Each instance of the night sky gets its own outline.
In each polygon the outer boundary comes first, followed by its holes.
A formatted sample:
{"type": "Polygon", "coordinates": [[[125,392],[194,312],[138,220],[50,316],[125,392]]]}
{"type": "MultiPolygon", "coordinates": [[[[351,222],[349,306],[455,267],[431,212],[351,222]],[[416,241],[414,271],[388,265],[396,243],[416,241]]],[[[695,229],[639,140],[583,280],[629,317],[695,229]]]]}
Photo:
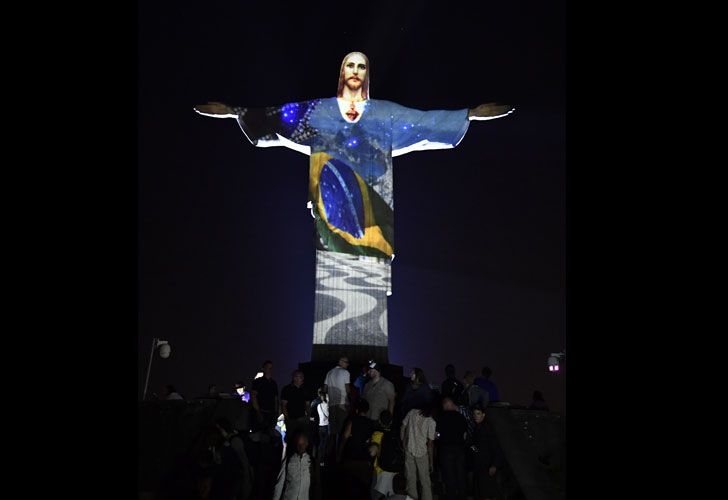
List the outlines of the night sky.
{"type": "Polygon", "coordinates": [[[503,400],[528,405],[533,389],[541,390],[553,410],[565,411],[564,372],[555,377],[546,370],[547,354],[565,349],[565,1],[334,3],[313,7],[307,2],[166,0],[139,3],[138,43],[138,111],[139,393],[141,397],[152,337],[162,337],[172,343],[172,357],[154,359],[149,392],[172,382],[186,398],[203,394],[211,382],[226,390],[238,379],[250,380],[264,359],[271,358],[279,388],[289,382],[291,369],[310,359],[314,306],[314,229],[307,203],[308,157],[285,148],[256,148],[249,143],[234,120],[209,119],[193,112],[193,105],[212,101],[255,107],[334,96],[342,56],[356,49],[370,56],[371,96],[419,109],[460,109],[494,101],[515,104],[517,113],[503,119],[471,123],[468,133],[456,149],[412,153],[394,159],[395,234],[394,295],[388,299],[390,363],[423,368],[430,382],[441,383],[446,363],[454,363],[458,377],[489,364],[503,400]]]}

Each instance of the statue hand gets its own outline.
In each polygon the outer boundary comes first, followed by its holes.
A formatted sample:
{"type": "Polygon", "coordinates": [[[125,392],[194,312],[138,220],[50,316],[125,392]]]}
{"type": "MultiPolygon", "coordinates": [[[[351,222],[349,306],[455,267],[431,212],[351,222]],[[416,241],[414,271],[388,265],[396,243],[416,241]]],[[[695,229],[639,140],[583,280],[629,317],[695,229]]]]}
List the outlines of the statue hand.
{"type": "Polygon", "coordinates": [[[516,107],[507,104],[493,103],[484,103],[486,104],[481,104],[475,108],[469,110],[468,114],[468,118],[472,120],[485,120],[503,117],[514,112],[516,107]]]}
{"type": "Polygon", "coordinates": [[[216,102],[208,102],[207,104],[197,105],[193,108],[196,112],[202,115],[217,118],[233,118],[237,117],[232,108],[224,103],[216,102]]]}

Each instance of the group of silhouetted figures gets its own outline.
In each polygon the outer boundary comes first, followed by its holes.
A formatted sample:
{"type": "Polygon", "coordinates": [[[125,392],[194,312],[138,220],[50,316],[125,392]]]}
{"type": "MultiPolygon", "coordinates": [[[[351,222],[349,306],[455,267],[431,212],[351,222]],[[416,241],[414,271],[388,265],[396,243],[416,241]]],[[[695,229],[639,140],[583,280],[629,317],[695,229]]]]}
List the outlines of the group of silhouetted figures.
{"type": "MultiPolygon", "coordinates": [[[[262,373],[249,387],[242,381],[235,385],[235,392],[221,395],[213,385],[204,399],[224,399],[226,412],[214,412],[189,445],[177,455],[154,494],[154,498],[218,500],[317,500],[448,499],[457,500],[506,498],[500,487],[501,472],[507,464],[495,433],[488,421],[488,407],[499,403],[498,389],[490,379],[491,370],[484,366],[479,377],[467,371],[462,380],[457,378],[452,364],[445,368],[446,378],[437,389],[428,383],[422,370],[414,367],[400,392],[382,374],[382,366],[374,361],[368,362],[354,382],[348,369],[349,361],[345,356],[314,386],[307,385],[302,370],[292,372],[291,383],[278,390],[271,361],[263,362],[262,373]]],[[[548,410],[542,395],[536,390],[530,409],[548,410]]],[[[173,386],[168,386],[163,399],[172,401],[183,399],[173,386]]]]}

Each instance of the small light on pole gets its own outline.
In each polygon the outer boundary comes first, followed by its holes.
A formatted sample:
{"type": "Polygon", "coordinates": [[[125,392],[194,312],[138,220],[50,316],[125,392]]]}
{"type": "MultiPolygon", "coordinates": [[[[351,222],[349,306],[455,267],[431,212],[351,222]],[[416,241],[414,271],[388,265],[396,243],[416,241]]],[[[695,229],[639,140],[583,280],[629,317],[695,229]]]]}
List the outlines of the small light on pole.
{"type": "Polygon", "coordinates": [[[170,356],[171,352],[171,347],[167,341],[160,341],[159,348],[159,354],[161,358],[166,359],[170,356]]]}
{"type": "Polygon", "coordinates": [[[548,358],[547,362],[548,368],[550,372],[559,372],[561,363],[565,357],[565,351],[557,353],[551,353],[548,358]]]}

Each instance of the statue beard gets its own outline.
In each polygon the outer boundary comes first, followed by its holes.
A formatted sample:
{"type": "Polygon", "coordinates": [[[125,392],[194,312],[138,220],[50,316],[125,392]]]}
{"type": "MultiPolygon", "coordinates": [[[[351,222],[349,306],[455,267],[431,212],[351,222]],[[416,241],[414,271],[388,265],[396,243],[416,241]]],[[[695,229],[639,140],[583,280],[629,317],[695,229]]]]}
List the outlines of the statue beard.
{"type": "Polygon", "coordinates": [[[363,84],[363,82],[361,79],[353,81],[351,78],[346,80],[346,86],[352,91],[356,91],[362,88],[363,84]]]}

